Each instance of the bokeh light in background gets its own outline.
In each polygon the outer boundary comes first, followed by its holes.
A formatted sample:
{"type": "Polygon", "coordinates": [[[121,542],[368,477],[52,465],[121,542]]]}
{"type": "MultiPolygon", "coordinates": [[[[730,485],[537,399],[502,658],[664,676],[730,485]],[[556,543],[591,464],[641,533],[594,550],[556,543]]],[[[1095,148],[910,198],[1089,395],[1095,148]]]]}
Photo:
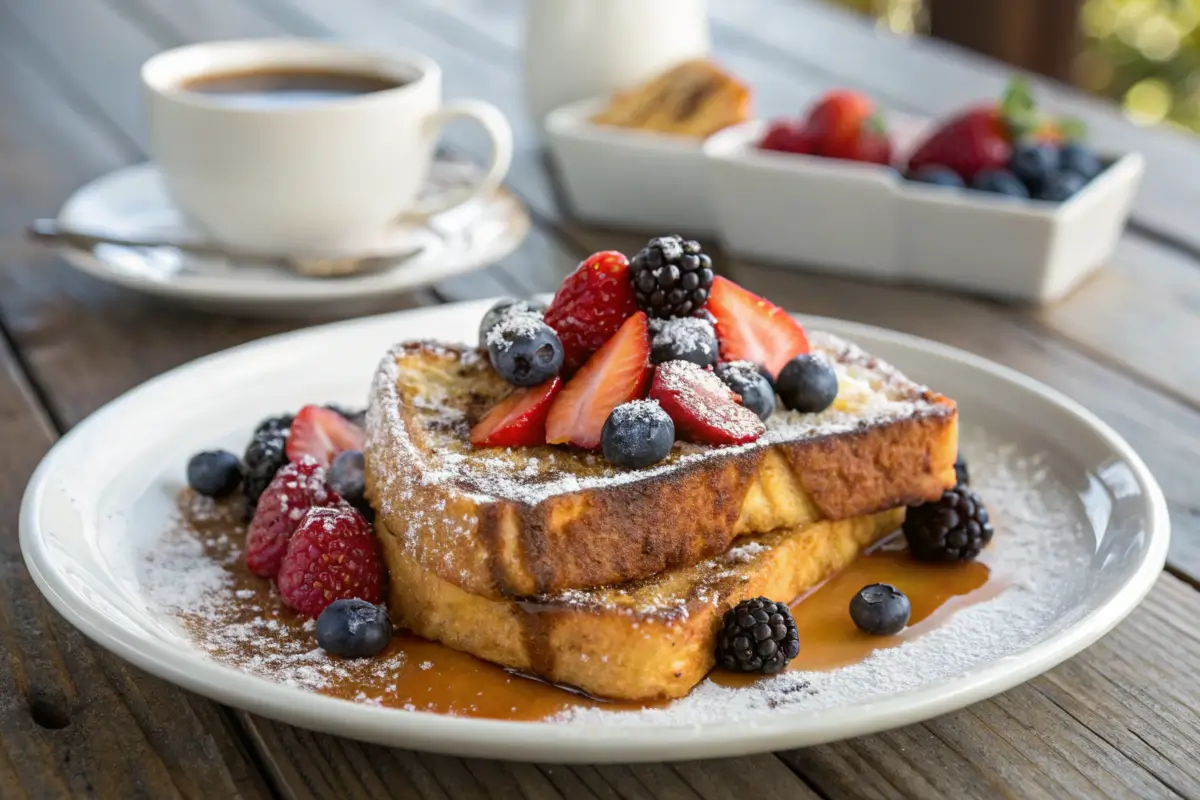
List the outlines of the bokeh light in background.
{"type": "MultiPolygon", "coordinates": [[[[1086,0],[1080,16],[1082,43],[1074,71],[1074,80],[1081,89],[1111,98],[1122,105],[1127,115],[1140,124],[1167,124],[1200,133],[1200,0],[1086,0]]],[[[839,4],[876,17],[880,25],[900,34],[919,33],[926,29],[922,0],[831,0],[839,4]]]]}

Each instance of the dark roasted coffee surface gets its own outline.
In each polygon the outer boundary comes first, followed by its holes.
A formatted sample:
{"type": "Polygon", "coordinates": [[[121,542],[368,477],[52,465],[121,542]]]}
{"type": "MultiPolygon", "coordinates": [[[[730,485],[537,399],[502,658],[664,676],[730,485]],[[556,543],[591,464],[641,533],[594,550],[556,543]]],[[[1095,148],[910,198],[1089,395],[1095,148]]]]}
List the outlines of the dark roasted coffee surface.
{"type": "Polygon", "coordinates": [[[182,84],[181,89],[203,95],[231,106],[271,108],[305,106],[326,103],[397,88],[404,84],[393,78],[365,73],[271,69],[210,74],[195,78],[182,84]]]}

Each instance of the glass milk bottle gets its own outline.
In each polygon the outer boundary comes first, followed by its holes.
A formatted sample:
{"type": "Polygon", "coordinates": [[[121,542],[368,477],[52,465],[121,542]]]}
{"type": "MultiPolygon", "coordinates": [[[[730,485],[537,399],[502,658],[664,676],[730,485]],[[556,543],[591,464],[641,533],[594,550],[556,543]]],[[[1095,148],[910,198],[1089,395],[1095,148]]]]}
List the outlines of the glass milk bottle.
{"type": "Polygon", "coordinates": [[[585,97],[607,95],[650,79],[678,62],[708,55],[710,45],[707,18],[707,0],[527,0],[523,49],[526,101],[540,131],[545,115],[555,108],[585,97]]]}

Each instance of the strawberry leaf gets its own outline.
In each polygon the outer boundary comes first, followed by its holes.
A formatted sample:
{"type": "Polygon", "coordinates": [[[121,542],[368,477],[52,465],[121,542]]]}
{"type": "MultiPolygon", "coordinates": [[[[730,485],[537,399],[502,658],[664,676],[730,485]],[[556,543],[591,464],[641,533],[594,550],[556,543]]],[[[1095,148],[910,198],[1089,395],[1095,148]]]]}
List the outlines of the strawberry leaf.
{"type": "Polygon", "coordinates": [[[1008,129],[1010,139],[1015,141],[1028,135],[1036,129],[1039,123],[1036,101],[1027,80],[1020,76],[1012,76],[1001,100],[1000,113],[1008,129]]]}

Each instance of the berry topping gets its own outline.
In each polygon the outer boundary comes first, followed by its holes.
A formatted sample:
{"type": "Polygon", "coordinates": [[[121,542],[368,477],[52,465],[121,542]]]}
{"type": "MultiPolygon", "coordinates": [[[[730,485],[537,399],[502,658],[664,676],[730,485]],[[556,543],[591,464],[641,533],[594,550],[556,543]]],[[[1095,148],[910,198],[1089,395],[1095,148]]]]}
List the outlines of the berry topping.
{"type": "Polygon", "coordinates": [[[946,187],[963,188],[965,184],[962,178],[950,168],[938,165],[926,165],[907,175],[910,181],[946,187]]]}
{"type": "Polygon", "coordinates": [[[1028,189],[1022,181],[1012,173],[1005,169],[979,171],[971,183],[972,188],[982,191],[997,194],[1011,198],[1028,198],[1030,194],[1028,189]]]}
{"type": "Polygon", "coordinates": [[[638,469],[657,463],[667,456],[674,442],[674,424],[666,412],[653,400],[635,400],[616,407],[611,413],[602,430],[602,449],[605,459],[617,466],[633,469],[638,469]]]}
{"type": "Polygon", "coordinates": [[[546,308],[545,304],[534,300],[519,300],[512,298],[505,298],[496,302],[485,314],[481,321],[478,331],[479,348],[487,349],[487,335],[495,325],[510,314],[532,314],[541,320],[546,308]]]}
{"type": "Polygon", "coordinates": [[[798,154],[814,154],[816,150],[816,138],[812,132],[808,130],[806,121],[791,119],[779,119],[771,122],[766,133],[758,145],[759,149],[798,154]]]}
{"type": "Polygon", "coordinates": [[[196,454],[189,460],[186,470],[187,482],[192,489],[202,495],[217,498],[229,495],[238,487],[242,479],[241,463],[237,456],[227,451],[207,451],[196,454]]]}
{"type": "Polygon", "coordinates": [[[956,478],[956,485],[970,485],[969,472],[967,462],[959,455],[954,463],[954,467],[956,478]]]}
{"type": "Polygon", "coordinates": [[[564,351],[563,369],[568,375],[581,367],[595,351],[613,336],[621,325],[638,310],[629,276],[629,262],[623,254],[615,251],[603,251],[592,255],[562,282],[545,314],[545,321],[558,335],[564,351]]]}
{"type": "Polygon", "coordinates": [[[971,182],[980,171],[1001,169],[1007,166],[1013,151],[1012,143],[1037,125],[1035,103],[1024,81],[1017,79],[1011,82],[1001,102],[969,109],[935,128],[911,156],[908,163],[908,172],[914,172],[927,165],[941,165],[949,168],[966,180],[971,182]]]}
{"type": "Polygon", "coordinates": [[[703,252],[698,242],[673,235],[653,239],[633,258],[629,268],[638,306],[649,315],[656,318],[687,317],[706,305],[714,277],[711,258],[703,252]]]}
{"type": "Polygon", "coordinates": [[[540,385],[515,391],[489,410],[470,431],[470,442],[477,447],[511,447],[541,445],[546,442],[546,419],[554,398],[562,387],[561,378],[555,377],[540,385]]]}
{"type": "Polygon", "coordinates": [[[289,542],[276,579],[280,594],[286,605],[307,616],[315,618],[332,602],[339,599],[360,599],[374,604],[381,601],[384,571],[373,532],[364,518],[349,505],[342,504],[335,507],[312,508],[304,516],[289,542]]]}
{"type": "Polygon", "coordinates": [[[804,129],[814,138],[813,153],[830,158],[885,164],[890,163],[892,146],[881,118],[877,115],[872,101],[862,94],[847,90],[835,90],[828,93],[817,102],[808,113],[804,129]]]}
{"type": "Polygon", "coordinates": [[[697,317],[682,317],[684,318],[656,319],[651,321],[651,360],[655,365],[675,360],[689,361],[700,366],[711,366],[717,362],[718,344],[713,324],[707,320],[697,317]]]}
{"type": "Polygon", "coordinates": [[[562,368],[564,355],[563,345],[553,329],[533,313],[508,314],[490,330],[487,337],[487,346],[491,363],[501,377],[513,385],[525,387],[538,385],[556,376],[562,368]]]}
{"type": "Polygon", "coordinates": [[[720,445],[743,444],[757,440],[765,431],[765,425],[755,412],[738,404],[738,397],[714,373],[689,362],[673,361],[657,367],[649,394],[673,420],[678,438],[699,444],[720,445]]]}
{"type": "Polygon", "coordinates": [[[744,600],[725,612],[716,645],[716,659],[719,666],[725,669],[740,672],[771,674],[780,672],[799,652],[799,639],[794,620],[786,604],[772,601],[764,597],[744,600]]]}
{"type": "Polygon", "coordinates": [[[1068,142],[1062,146],[1060,154],[1060,164],[1061,168],[1078,174],[1086,180],[1090,180],[1097,176],[1104,168],[1102,161],[1096,153],[1078,142],[1068,142]]]}
{"type": "Polygon", "coordinates": [[[369,520],[373,519],[373,512],[365,498],[365,477],[364,473],[365,461],[363,453],[358,450],[348,450],[340,453],[335,457],[327,472],[327,486],[352,505],[369,520]]]}
{"type": "Polygon", "coordinates": [[[278,572],[289,541],[306,512],[311,508],[338,502],[339,498],[326,487],[325,470],[312,458],[305,458],[299,462],[290,463],[280,469],[261,496],[254,516],[247,533],[245,553],[246,563],[251,572],[261,577],[274,577],[278,572]]]}
{"type": "Polygon", "coordinates": [[[321,406],[309,405],[301,409],[292,422],[286,448],[288,460],[297,462],[305,456],[312,457],[321,467],[328,467],[337,454],[346,450],[361,450],[365,442],[365,431],[340,413],[321,406]]]}
{"type": "Polygon", "coordinates": [[[709,309],[717,319],[716,330],[722,361],[747,360],[764,366],[772,377],[794,356],[809,352],[809,342],[802,326],[782,309],[721,276],[714,279],[709,309]]]}
{"type": "Polygon", "coordinates": [[[316,638],[319,646],[329,654],[350,658],[363,658],[377,655],[386,647],[392,638],[393,626],[385,608],[357,598],[335,600],[321,611],[316,624],[316,638]]]}
{"type": "Polygon", "coordinates": [[[885,636],[897,634],[907,626],[911,613],[911,604],[906,595],[894,586],[888,584],[877,583],[865,587],[858,592],[851,601],[849,607],[850,616],[854,623],[861,631],[873,635],[885,636]]]}
{"type": "Polygon", "coordinates": [[[335,412],[353,424],[365,428],[367,408],[363,408],[356,410],[351,410],[337,404],[328,403],[323,406],[327,409],[335,412]]]}
{"type": "Polygon", "coordinates": [[[551,444],[568,444],[587,449],[600,448],[603,427],[613,409],[626,402],[644,397],[651,373],[648,319],[644,313],[636,311],[617,331],[584,365],[555,397],[546,420],[546,441],[551,444]]]}
{"type": "Polygon", "coordinates": [[[1054,202],[1062,202],[1072,197],[1084,188],[1088,180],[1083,176],[1075,172],[1067,170],[1059,170],[1048,177],[1045,183],[1035,195],[1039,199],[1054,202]]]}
{"type": "Polygon", "coordinates": [[[909,508],[903,526],[903,530],[911,551],[919,561],[958,562],[973,560],[994,535],[988,513],[978,495],[966,485],[960,485],[945,491],[938,501],[909,508]]]}
{"type": "Polygon", "coordinates": [[[736,394],[740,396],[742,405],[755,413],[764,422],[775,410],[775,392],[770,382],[763,374],[757,365],[747,361],[737,361],[719,364],[714,373],[736,394]]]}
{"type": "Polygon", "coordinates": [[[281,416],[266,419],[256,428],[242,458],[244,476],[243,487],[248,512],[252,513],[261,494],[274,477],[276,472],[287,463],[286,446],[292,416],[281,416]]]}
{"type": "Polygon", "coordinates": [[[802,355],[790,360],[779,373],[775,387],[785,407],[791,410],[804,413],[817,413],[823,411],[833,403],[838,394],[838,379],[835,371],[824,359],[813,355],[802,355]]]}
{"type": "Polygon", "coordinates": [[[1039,192],[1050,176],[1058,170],[1060,165],[1060,151],[1054,144],[1034,140],[1024,140],[1016,145],[1007,166],[1010,172],[1022,181],[1031,193],[1039,192]]]}

